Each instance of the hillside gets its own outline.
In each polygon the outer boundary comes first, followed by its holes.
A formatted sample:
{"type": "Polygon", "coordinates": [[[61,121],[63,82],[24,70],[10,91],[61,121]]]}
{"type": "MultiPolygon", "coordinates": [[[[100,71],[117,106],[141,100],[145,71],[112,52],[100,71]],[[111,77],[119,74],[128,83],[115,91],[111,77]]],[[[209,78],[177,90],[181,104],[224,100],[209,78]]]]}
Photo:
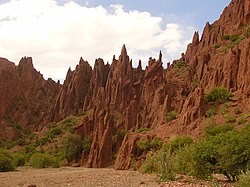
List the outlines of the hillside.
{"type": "MultiPolygon", "coordinates": [[[[139,148],[138,141],[143,140],[151,141],[158,138],[165,142],[175,136],[188,135],[195,139],[201,136],[207,123],[212,119],[213,123],[219,125],[227,123],[233,124],[238,128],[250,122],[250,0],[233,0],[225,9],[219,19],[212,24],[207,23],[201,36],[195,31],[192,43],[188,45],[185,53],[166,68],[163,67],[162,56],[160,51],[158,59],[150,58],[146,70],[142,69],[140,61],[137,68],[133,68],[131,60],[124,44],[118,59],[114,56],[111,64],[105,64],[101,58],[97,59],[93,68],[82,57],[73,72],[69,69],[63,85],[56,83],[50,79],[46,80],[34,69],[31,58],[23,57],[18,66],[4,58],[0,58],[0,136],[3,141],[15,140],[28,134],[36,132],[40,138],[51,128],[49,124],[65,130],[63,121],[77,117],[69,132],[80,135],[84,139],[89,139],[91,144],[90,149],[82,153],[81,159],[86,166],[97,168],[112,166],[117,169],[128,169],[137,165],[146,157],[146,152],[139,148]],[[224,88],[233,93],[228,102],[214,105],[206,101],[205,96],[216,87],[224,88]],[[208,112],[212,107],[214,111],[210,116],[208,112]]],[[[51,142],[63,142],[60,138],[45,143],[46,150],[51,142]]]]}

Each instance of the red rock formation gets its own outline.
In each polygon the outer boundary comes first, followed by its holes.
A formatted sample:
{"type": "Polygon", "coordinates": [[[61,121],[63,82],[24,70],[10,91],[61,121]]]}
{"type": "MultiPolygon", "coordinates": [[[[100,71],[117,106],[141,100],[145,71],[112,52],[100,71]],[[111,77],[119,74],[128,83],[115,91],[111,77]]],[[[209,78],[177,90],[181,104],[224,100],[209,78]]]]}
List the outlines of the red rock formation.
{"type": "Polygon", "coordinates": [[[40,73],[35,70],[32,63],[32,59],[24,57],[21,60],[18,66],[16,66],[11,62],[5,59],[0,58],[0,125],[2,128],[0,137],[6,139],[13,139],[26,131],[36,131],[43,128],[43,127],[49,120],[49,114],[48,109],[52,108],[56,96],[60,87],[61,86],[50,79],[46,81],[40,73]]]}
{"type": "Polygon", "coordinates": [[[82,111],[88,113],[74,130],[83,137],[91,136],[93,141],[91,147],[90,153],[86,159],[87,167],[105,167],[113,163],[113,159],[117,153],[115,164],[115,169],[128,169],[131,165],[132,159],[129,154],[140,154],[135,144],[142,135],[132,132],[142,127],[152,128],[149,139],[156,135],[167,138],[172,134],[189,134],[199,131],[198,121],[204,116],[205,107],[204,94],[215,86],[223,86],[238,94],[249,103],[250,91],[250,65],[250,40],[248,31],[250,20],[250,5],[249,0],[233,0],[224,11],[219,20],[212,24],[207,23],[200,39],[198,32],[195,32],[192,43],[188,45],[186,53],[181,55],[180,59],[175,61],[165,70],[162,66],[162,55],[160,51],[158,60],[150,58],[147,68],[143,71],[140,62],[137,68],[133,68],[125,46],[123,46],[118,61],[114,57],[111,65],[105,64],[101,58],[96,60],[93,70],[88,63],[81,58],[79,64],[73,72],[69,69],[63,86],[57,85],[50,80],[46,81],[34,69],[30,58],[23,58],[18,67],[4,59],[0,59],[0,87],[7,91],[0,90],[0,115],[9,115],[22,124],[29,124],[27,120],[32,122],[34,128],[48,121],[46,108],[51,108],[51,103],[55,101],[49,120],[59,121],[69,115],[75,115],[82,111]],[[164,118],[169,111],[177,111],[177,120],[167,123],[164,118]],[[34,124],[34,115],[29,115],[32,107],[41,120],[34,124]],[[18,110],[13,110],[12,103],[23,103],[18,110]],[[15,100],[17,93],[21,93],[22,99],[15,100]],[[14,84],[15,93],[8,86],[14,84]],[[32,100],[37,101],[36,105],[30,106],[32,100]],[[122,132],[128,132],[125,138],[121,136],[122,132]],[[42,92],[39,89],[39,85],[46,90],[42,92]],[[233,34],[236,39],[230,39],[233,34]],[[16,112],[21,110],[22,115],[16,112]]]}

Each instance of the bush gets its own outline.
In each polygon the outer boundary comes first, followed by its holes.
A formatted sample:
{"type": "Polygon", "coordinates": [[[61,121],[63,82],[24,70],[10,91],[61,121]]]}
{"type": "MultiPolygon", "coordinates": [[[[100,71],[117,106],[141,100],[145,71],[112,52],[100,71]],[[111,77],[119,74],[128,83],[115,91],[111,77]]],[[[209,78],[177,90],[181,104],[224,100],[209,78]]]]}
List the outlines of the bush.
{"type": "Polygon", "coordinates": [[[185,68],[189,65],[184,61],[180,61],[182,60],[178,61],[177,62],[175,66],[180,69],[181,68],[185,68]]]}
{"type": "Polygon", "coordinates": [[[175,119],[176,119],[177,113],[174,111],[170,111],[172,112],[168,112],[165,117],[165,121],[169,122],[175,119]]]}
{"type": "Polygon", "coordinates": [[[141,150],[146,151],[144,150],[149,150],[150,148],[150,143],[148,139],[140,139],[137,143],[138,146],[141,150]]]}
{"type": "Polygon", "coordinates": [[[159,174],[160,176],[161,181],[170,181],[175,179],[175,175],[173,165],[173,161],[174,155],[175,154],[171,153],[170,149],[162,149],[158,151],[157,152],[147,156],[147,157],[143,163],[142,164],[141,168],[144,173],[152,173],[154,172],[159,174]]]}
{"type": "Polygon", "coordinates": [[[232,95],[227,89],[219,87],[215,87],[215,88],[211,90],[208,94],[205,95],[205,100],[206,102],[210,102],[218,104],[224,103],[229,100],[232,95]]]}
{"type": "Polygon", "coordinates": [[[22,146],[26,144],[26,143],[25,139],[21,138],[17,140],[16,143],[17,145],[22,146]]]}
{"type": "Polygon", "coordinates": [[[55,168],[59,167],[59,161],[54,157],[46,153],[36,153],[32,155],[29,162],[29,165],[35,168],[40,168],[55,167],[55,168]]]}
{"type": "Polygon", "coordinates": [[[241,113],[241,109],[239,107],[235,107],[237,108],[234,108],[234,113],[236,114],[240,114],[241,113]]]}
{"type": "Polygon", "coordinates": [[[247,173],[243,173],[239,175],[239,179],[235,184],[236,187],[249,187],[250,183],[250,171],[245,172],[247,173]]]}
{"type": "Polygon", "coordinates": [[[169,149],[173,152],[175,152],[184,147],[187,145],[189,145],[193,143],[193,141],[191,137],[187,136],[176,136],[178,137],[174,137],[170,139],[169,143],[165,145],[168,148],[166,149],[171,148],[169,149]]]}
{"type": "Polygon", "coordinates": [[[216,113],[216,109],[214,108],[209,108],[206,112],[205,114],[207,118],[208,116],[208,118],[214,116],[216,113]]]}
{"type": "Polygon", "coordinates": [[[14,160],[15,166],[18,166],[16,167],[20,166],[24,166],[26,162],[26,156],[24,154],[20,153],[13,153],[11,154],[14,160]]]}
{"type": "Polygon", "coordinates": [[[249,121],[248,120],[247,117],[249,116],[244,114],[242,115],[237,119],[236,124],[239,125],[244,124],[249,121]]]}
{"type": "Polygon", "coordinates": [[[209,137],[217,135],[221,133],[225,133],[229,131],[231,131],[235,128],[234,127],[233,125],[218,125],[210,124],[206,126],[205,131],[205,136],[207,137],[211,136],[209,137]]]}
{"type": "Polygon", "coordinates": [[[225,119],[226,117],[227,123],[235,122],[235,117],[227,114],[226,114],[224,115],[225,119]]]}
{"type": "Polygon", "coordinates": [[[50,129],[48,133],[48,137],[53,139],[53,138],[57,137],[57,136],[62,134],[63,133],[61,129],[56,127],[57,128],[54,128],[50,129]]]}
{"type": "Polygon", "coordinates": [[[11,154],[7,151],[3,149],[0,149],[0,172],[5,172],[14,170],[16,167],[14,159],[11,154]]]}
{"type": "Polygon", "coordinates": [[[124,138],[128,132],[127,130],[123,129],[119,132],[119,134],[120,138],[123,139],[124,139],[124,138]]]}
{"type": "Polygon", "coordinates": [[[83,150],[84,146],[83,140],[82,140],[80,136],[76,135],[69,135],[64,142],[64,156],[66,160],[70,163],[75,160],[79,160],[83,150]]]}
{"type": "Polygon", "coordinates": [[[140,133],[149,131],[153,130],[150,128],[140,128],[135,131],[136,133],[140,133]]]}

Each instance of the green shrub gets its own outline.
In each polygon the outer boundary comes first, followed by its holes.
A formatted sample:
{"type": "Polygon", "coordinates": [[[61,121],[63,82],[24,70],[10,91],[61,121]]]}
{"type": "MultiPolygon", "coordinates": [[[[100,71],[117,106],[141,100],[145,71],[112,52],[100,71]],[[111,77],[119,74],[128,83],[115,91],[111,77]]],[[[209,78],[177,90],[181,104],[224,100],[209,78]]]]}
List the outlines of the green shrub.
{"type": "Polygon", "coordinates": [[[227,114],[226,114],[224,115],[225,119],[226,117],[227,123],[235,122],[235,117],[227,114]]]}
{"type": "Polygon", "coordinates": [[[239,175],[239,180],[235,183],[235,187],[249,187],[250,183],[250,171],[248,171],[239,175]]]}
{"type": "Polygon", "coordinates": [[[138,147],[142,150],[144,151],[149,150],[151,150],[149,149],[156,151],[154,150],[158,150],[163,146],[163,142],[162,141],[159,137],[155,137],[151,140],[145,139],[140,139],[137,143],[138,147]]]}
{"type": "Polygon", "coordinates": [[[24,166],[26,162],[26,156],[24,154],[20,153],[13,153],[11,154],[14,160],[15,166],[24,166]]]}
{"type": "Polygon", "coordinates": [[[248,115],[245,114],[241,115],[236,121],[236,123],[237,125],[246,124],[244,123],[248,122],[248,118],[247,120],[248,115]]]}
{"type": "Polygon", "coordinates": [[[215,44],[214,47],[216,49],[217,49],[221,46],[219,44],[215,44]]]}
{"type": "Polygon", "coordinates": [[[169,149],[173,152],[175,152],[184,147],[187,145],[189,145],[193,143],[193,139],[191,137],[187,136],[176,136],[178,137],[174,137],[170,139],[169,143],[165,145],[167,148],[167,149],[171,148],[169,149]]]}
{"type": "Polygon", "coordinates": [[[26,144],[26,143],[25,139],[21,138],[19,138],[16,142],[17,145],[22,146],[26,144]]]}
{"type": "Polygon", "coordinates": [[[78,124],[79,124],[81,118],[80,117],[68,116],[68,117],[61,121],[60,124],[63,128],[63,129],[68,130],[73,127],[77,125],[78,124]]]}
{"type": "Polygon", "coordinates": [[[180,69],[181,68],[186,68],[188,66],[186,62],[184,61],[180,61],[182,60],[178,61],[177,62],[175,66],[180,69]]]}
{"type": "Polygon", "coordinates": [[[172,120],[176,119],[177,115],[178,114],[174,111],[170,111],[172,112],[168,112],[165,117],[165,121],[168,122],[172,121],[172,120]]]}
{"type": "Polygon", "coordinates": [[[235,107],[237,108],[234,108],[234,113],[236,114],[240,114],[241,113],[241,109],[239,107],[235,107]]]}
{"type": "Polygon", "coordinates": [[[115,112],[113,115],[115,121],[116,120],[117,121],[121,119],[121,114],[119,112],[115,112]]]}
{"type": "Polygon", "coordinates": [[[140,128],[135,131],[137,133],[141,133],[153,130],[150,128],[140,128]]]}
{"type": "Polygon", "coordinates": [[[62,134],[63,132],[61,129],[56,127],[57,128],[54,128],[50,129],[48,133],[48,137],[53,139],[54,138],[62,134]]]}
{"type": "Polygon", "coordinates": [[[149,150],[150,148],[150,141],[147,139],[140,139],[137,143],[138,146],[141,150],[146,151],[144,150],[149,150]]]}
{"type": "Polygon", "coordinates": [[[37,139],[36,146],[40,146],[45,145],[48,141],[49,137],[47,136],[46,136],[42,138],[38,140],[37,139]]]}
{"type": "Polygon", "coordinates": [[[80,136],[76,135],[70,135],[65,139],[64,144],[64,156],[66,160],[70,163],[75,160],[79,160],[83,150],[84,146],[83,140],[82,140],[80,136]]]}
{"type": "Polygon", "coordinates": [[[174,154],[169,150],[171,149],[162,149],[154,153],[152,153],[149,155],[147,157],[144,161],[141,166],[142,171],[145,173],[158,173],[160,176],[161,181],[170,181],[175,179],[175,175],[173,165],[173,160],[174,154]]]}
{"type": "Polygon", "coordinates": [[[124,138],[128,132],[126,129],[122,129],[119,133],[120,138],[123,139],[124,139],[124,138]]]}
{"type": "Polygon", "coordinates": [[[154,137],[152,141],[150,143],[150,148],[156,150],[157,150],[161,148],[162,148],[163,144],[163,143],[162,139],[158,137],[154,137]]]}
{"type": "Polygon", "coordinates": [[[77,117],[83,116],[87,114],[87,112],[86,112],[81,109],[80,109],[77,116],[79,116],[77,117]]]}
{"type": "Polygon", "coordinates": [[[11,154],[6,150],[2,149],[0,149],[0,172],[5,172],[14,170],[16,168],[15,161],[11,154]]]}
{"type": "Polygon", "coordinates": [[[174,163],[175,172],[181,174],[190,175],[194,175],[195,171],[194,170],[194,162],[193,155],[195,155],[194,149],[194,145],[193,144],[189,144],[181,148],[176,151],[176,155],[175,155],[173,163],[174,163]]]}
{"type": "Polygon", "coordinates": [[[229,100],[232,95],[227,89],[219,87],[216,87],[212,89],[209,93],[205,95],[205,101],[215,103],[224,103],[229,100]]]}
{"type": "Polygon", "coordinates": [[[213,136],[217,135],[221,133],[225,133],[229,131],[232,131],[234,128],[234,126],[229,124],[223,125],[218,125],[210,124],[206,126],[205,129],[205,135],[206,137],[213,136]]]}
{"type": "Polygon", "coordinates": [[[206,117],[208,118],[214,116],[216,113],[216,109],[214,108],[209,108],[205,113],[206,117]]]}
{"type": "Polygon", "coordinates": [[[59,161],[54,157],[46,153],[34,153],[31,157],[29,163],[29,165],[33,167],[34,168],[41,168],[54,167],[56,168],[60,166],[59,163],[59,161]]]}

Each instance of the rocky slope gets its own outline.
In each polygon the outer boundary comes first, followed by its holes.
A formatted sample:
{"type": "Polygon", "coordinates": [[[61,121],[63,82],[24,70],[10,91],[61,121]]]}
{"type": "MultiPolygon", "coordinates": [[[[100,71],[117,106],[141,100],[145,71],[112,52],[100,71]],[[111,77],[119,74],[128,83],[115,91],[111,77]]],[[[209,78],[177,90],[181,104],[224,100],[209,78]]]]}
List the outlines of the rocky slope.
{"type": "Polygon", "coordinates": [[[19,123],[21,127],[28,127],[32,130],[42,128],[48,121],[59,121],[70,115],[87,114],[82,117],[81,122],[74,131],[84,137],[88,136],[93,140],[89,155],[82,154],[88,167],[104,167],[114,164],[116,169],[129,169],[134,157],[143,156],[136,143],[140,138],[152,139],[156,136],[166,139],[177,134],[189,134],[195,137],[202,133],[202,123],[207,105],[204,100],[204,94],[213,88],[219,86],[225,87],[234,93],[237,102],[241,103],[244,110],[248,110],[250,102],[250,65],[250,0],[234,0],[225,9],[219,20],[211,24],[207,23],[200,40],[198,32],[194,34],[192,43],[188,45],[186,52],[180,59],[175,61],[165,70],[162,65],[162,56],[161,51],[157,60],[150,57],[147,68],[143,71],[140,61],[137,68],[132,68],[132,62],[127,53],[125,44],[122,48],[121,53],[118,59],[114,57],[111,65],[104,63],[102,59],[97,59],[93,68],[81,58],[79,64],[73,72],[69,68],[64,84],[60,86],[51,80],[45,81],[39,73],[34,70],[30,58],[24,58],[17,67],[5,59],[1,59],[0,68],[0,102],[1,126],[8,129],[12,125],[1,125],[8,123],[8,116],[12,117],[14,121],[19,123]],[[166,115],[172,111],[176,111],[177,119],[168,123],[166,115]],[[145,133],[138,133],[138,129],[146,128],[151,131],[145,133]],[[19,95],[23,99],[18,99],[18,107],[14,106],[19,95]]]}
{"type": "Polygon", "coordinates": [[[0,117],[1,139],[14,139],[23,134],[40,130],[42,129],[44,125],[48,123],[49,117],[49,108],[52,108],[56,96],[60,88],[61,87],[59,83],[55,83],[52,79],[44,80],[43,76],[33,68],[32,59],[28,57],[23,57],[20,61],[19,65],[17,66],[13,63],[4,58],[0,58],[0,117]]]}

